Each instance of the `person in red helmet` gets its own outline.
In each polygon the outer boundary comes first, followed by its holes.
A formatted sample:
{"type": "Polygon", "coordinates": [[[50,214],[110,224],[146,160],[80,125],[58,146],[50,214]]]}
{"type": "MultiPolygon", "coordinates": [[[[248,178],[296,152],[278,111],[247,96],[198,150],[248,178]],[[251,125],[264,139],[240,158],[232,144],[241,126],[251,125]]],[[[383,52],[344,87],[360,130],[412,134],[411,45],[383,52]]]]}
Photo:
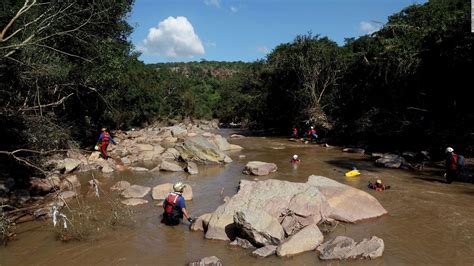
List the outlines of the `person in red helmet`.
{"type": "Polygon", "coordinates": [[[97,141],[100,148],[101,156],[106,160],[108,159],[107,148],[110,140],[115,146],[117,144],[109,133],[108,133],[106,128],[105,127],[101,129],[101,133],[97,141]]]}

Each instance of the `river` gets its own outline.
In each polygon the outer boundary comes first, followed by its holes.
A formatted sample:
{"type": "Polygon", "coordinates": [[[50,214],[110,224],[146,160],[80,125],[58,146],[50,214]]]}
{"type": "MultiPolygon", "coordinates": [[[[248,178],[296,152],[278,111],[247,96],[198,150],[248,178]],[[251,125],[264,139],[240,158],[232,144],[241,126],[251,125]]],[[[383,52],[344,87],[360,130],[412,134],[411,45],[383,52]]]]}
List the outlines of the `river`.
{"type": "MultiPolygon", "coordinates": [[[[58,265],[62,264],[77,265],[183,265],[207,256],[215,255],[221,259],[224,265],[282,265],[349,264],[389,265],[402,264],[474,264],[474,188],[472,184],[454,182],[451,186],[443,183],[442,169],[428,168],[418,172],[377,168],[367,155],[342,153],[339,148],[329,148],[292,142],[281,138],[249,137],[230,142],[243,146],[244,150],[230,154],[234,162],[224,166],[201,166],[199,174],[194,176],[172,173],[137,173],[125,172],[117,173],[112,177],[98,177],[105,191],[118,180],[126,180],[132,183],[151,187],[167,182],[184,181],[192,186],[194,198],[186,203],[190,214],[195,217],[214,210],[223,203],[223,197],[235,195],[240,178],[252,180],[256,177],[242,175],[241,171],[248,161],[257,160],[277,163],[279,171],[258,179],[262,180],[271,178],[304,183],[311,174],[322,175],[354,187],[367,191],[379,200],[389,214],[383,217],[357,224],[341,224],[332,232],[325,235],[325,240],[340,235],[349,236],[358,241],[376,235],[385,241],[384,257],[373,260],[337,261],[321,261],[315,252],[307,252],[291,258],[280,258],[273,256],[265,259],[252,257],[249,250],[229,246],[227,242],[204,239],[202,232],[191,232],[185,223],[176,227],[168,227],[161,224],[159,216],[162,210],[149,194],[146,198],[149,204],[133,207],[135,223],[132,227],[121,227],[101,233],[101,237],[91,240],[63,242],[56,240],[50,221],[38,221],[17,225],[17,240],[9,242],[8,246],[0,248],[0,265],[58,265]],[[382,192],[367,190],[367,182],[379,177],[392,189],[382,192]],[[361,170],[361,176],[348,178],[343,174],[353,166],[361,170]],[[289,162],[293,154],[298,154],[303,162],[295,170],[289,162]],[[246,157],[239,159],[239,154],[246,157]]],[[[82,182],[85,190],[87,177],[82,176],[82,182]]],[[[93,196],[85,201],[98,201],[93,196]]]]}

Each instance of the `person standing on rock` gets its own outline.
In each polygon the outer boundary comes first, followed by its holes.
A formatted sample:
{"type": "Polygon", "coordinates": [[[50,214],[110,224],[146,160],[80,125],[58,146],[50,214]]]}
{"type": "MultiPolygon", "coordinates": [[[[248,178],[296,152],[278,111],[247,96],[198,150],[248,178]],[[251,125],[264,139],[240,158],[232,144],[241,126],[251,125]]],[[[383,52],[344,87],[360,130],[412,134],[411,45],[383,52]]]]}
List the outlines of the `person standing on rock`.
{"type": "Polygon", "coordinates": [[[169,193],[164,202],[163,201],[163,206],[164,210],[163,217],[161,222],[167,225],[172,226],[178,225],[183,216],[191,223],[195,222],[188,214],[186,209],[184,197],[183,198],[182,194],[186,185],[181,182],[177,182],[173,187],[174,192],[169,193]]]}
{"type": "Polygon", "coordinates": [[[109,133],[108,133],[106,128],[102,128],[101,131],[101,133],[97,141],[100,148],[101,156],[106,160],[108,159],[107,148],[110,140],[115,146],[117,144],[109,133]]]}

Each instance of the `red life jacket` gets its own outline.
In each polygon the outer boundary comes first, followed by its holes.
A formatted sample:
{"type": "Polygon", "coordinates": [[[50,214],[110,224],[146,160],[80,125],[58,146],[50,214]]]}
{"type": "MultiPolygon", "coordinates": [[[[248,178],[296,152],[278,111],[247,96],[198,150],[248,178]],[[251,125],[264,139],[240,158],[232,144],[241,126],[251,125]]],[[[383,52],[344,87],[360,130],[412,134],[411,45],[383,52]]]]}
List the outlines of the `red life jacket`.
{"type": "Polygon", "coordinates": [[[452,153],[451,160],[451,162],[449,166],[450,170],[457,170],[458,166],[458,155],[454,153],[452,153]]]}
{"type": "Polygon", "coordinates": [[[165,201],[164,206],[164,213],[172,215],[173,214],[175,215],[180,213],[181,210],[180,210],[178,205],[177,205],[180,195],[176,193],[169,193],[165,201]]]}
{"type": "Polygon", "coordinates": [[[102,137],[102,142],[108,143],[109,141],[110,135],[109,133],[104,131],[102,137]]]}

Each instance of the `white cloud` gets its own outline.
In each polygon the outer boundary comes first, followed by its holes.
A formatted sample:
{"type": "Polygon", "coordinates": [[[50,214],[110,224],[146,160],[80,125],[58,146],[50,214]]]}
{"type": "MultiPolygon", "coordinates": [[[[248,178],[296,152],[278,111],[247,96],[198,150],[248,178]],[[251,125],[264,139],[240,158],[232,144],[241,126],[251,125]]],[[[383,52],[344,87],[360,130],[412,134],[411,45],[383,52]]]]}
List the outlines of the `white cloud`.
{"type": "Polygon", "coordinates": [[[204,0],[204,3],[209,6],[214,6],[219,8],[220,6],[220,0],[204,0]]]}
{"type": "Polygon", "coordinates": [[[141,49],[144,54],[163,56],[171,58],[190,58],[196,55],[203,55],[205,51],[202,43],[198,36],[194,31],[192,24],[188,21],[186,17],[179,16],[175,18],[170,16],[159,23],[157,27],[150,28],[148,35],[143,41],[143,45],[141,49]]]}
{"type": "Polygon", "coordinates": [[[377,31],[381,28],[381,25],[365,21],[361,21],[359,25],[359,30],[365,33],[366,34],[371,34],[377,31]]]}
{"type": "Polygon", "coordinates": [[[261,47],[257,47],[257,51],[261,53],[264,53],[265,54],[269,52],[269,49],[265,46],[259,46],[261,47]]]}
{"type": "Polygon", "coordinates": [[[239,10],[239,8],[235,6],[230,6],[230,11],[233,13],[237,13],[239,10]]]}

